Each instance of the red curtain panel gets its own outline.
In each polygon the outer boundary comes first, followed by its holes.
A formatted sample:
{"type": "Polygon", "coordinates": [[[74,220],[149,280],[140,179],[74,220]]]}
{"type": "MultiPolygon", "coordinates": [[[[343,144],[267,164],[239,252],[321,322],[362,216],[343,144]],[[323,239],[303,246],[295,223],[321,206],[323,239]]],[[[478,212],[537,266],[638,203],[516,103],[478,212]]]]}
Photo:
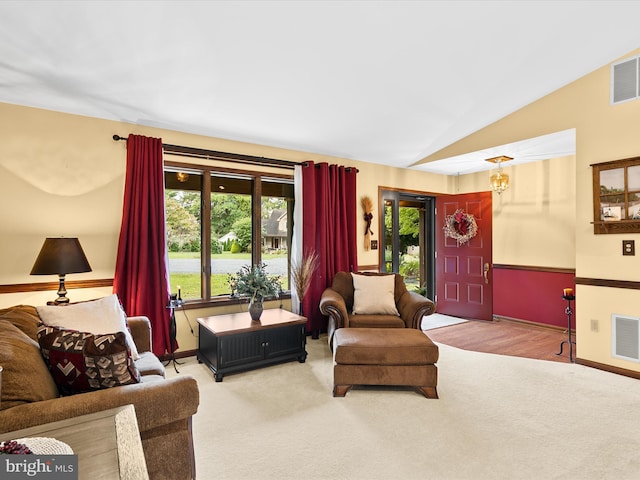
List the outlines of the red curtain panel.
{"type": "Polygon", "coordinates": [[[153,332],[153,354],[163,355],[170,350],[169,320],[170,312],[167,308],[169,296],[169,288],[165,234],[163,155],[162,140],[131,134],[127,140],[127,159],[123,211],[114,278],[114,291],[118,296],[128,316],[143,315],[149,317],[153,332]]]}
{"type": "Polygon", "coordinates": [[[303,313],[308,318],[307,331],[311,332],[313,338],[317,338],[320,331],[326,330],[326,320],[319,310],[319,303],[322,293],[326,287],[330,286],[336,273],[340,271],[357,271],[356,206],[356,169],[324,163],[304,162],[302,169],[303,222],[302,245],[303,251],[316,251],[320,263],[303,301],[303,313]]]}

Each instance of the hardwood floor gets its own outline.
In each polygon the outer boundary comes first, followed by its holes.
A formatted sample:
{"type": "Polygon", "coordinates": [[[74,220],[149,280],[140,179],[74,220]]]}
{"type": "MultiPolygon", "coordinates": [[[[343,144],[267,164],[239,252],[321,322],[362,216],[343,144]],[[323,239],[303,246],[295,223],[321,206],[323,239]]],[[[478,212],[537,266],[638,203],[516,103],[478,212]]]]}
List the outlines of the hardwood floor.
{"type": "MultiPolygon", "coordinates": [[[[463,349],[481,352],[507,355],[569,363],[569,346],[565,342],[562,355],[556,355],[560,350],[560,343],[567,340],[566,330],[526,324],[500,319],[492,321],[485,321],[471,320],[465,323],[430,330],[426,332],[433,341],[463,349]]],[[[573,355],[575,360],[576,345],[573,345],[573,355]]],[[[575,342],[575,334],[571,339],[575,342]]]]}

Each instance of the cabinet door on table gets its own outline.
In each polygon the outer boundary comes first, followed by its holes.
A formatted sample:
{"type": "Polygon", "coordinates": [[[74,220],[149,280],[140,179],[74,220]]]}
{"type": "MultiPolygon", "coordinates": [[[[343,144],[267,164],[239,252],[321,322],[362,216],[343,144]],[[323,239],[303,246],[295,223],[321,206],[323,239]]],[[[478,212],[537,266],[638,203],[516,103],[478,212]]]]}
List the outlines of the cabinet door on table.
{"type": "Polygon", "coordinates": [[[273,357],[299,353],[304,351],[306,339],[304,325],[297,325],[273,330],[267,330],[263,332],[264,338],[265,358],[269,358],[273,357]]]}
{"type": "Polygon", "coordinates": [[[226,368],[234,366],[262,360],[264,357],[264,342],[260,333],[252,333],[248,334],[227,336],[220,339],[220,368],[226,368]]]}

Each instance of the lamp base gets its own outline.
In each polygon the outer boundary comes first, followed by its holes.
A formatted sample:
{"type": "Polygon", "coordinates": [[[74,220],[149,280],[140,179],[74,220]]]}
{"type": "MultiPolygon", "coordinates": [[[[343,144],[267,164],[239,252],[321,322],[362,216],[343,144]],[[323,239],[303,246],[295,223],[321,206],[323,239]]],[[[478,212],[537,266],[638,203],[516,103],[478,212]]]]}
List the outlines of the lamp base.
{"type": "Polygon", "coordinates": [[[71,301],[66,297],[67,291],[65,287],[65,274],[59,274],[59,287],[57,292],[58,298],[53,302],[57,305],[62,304],[67,304],[71,301]]]}

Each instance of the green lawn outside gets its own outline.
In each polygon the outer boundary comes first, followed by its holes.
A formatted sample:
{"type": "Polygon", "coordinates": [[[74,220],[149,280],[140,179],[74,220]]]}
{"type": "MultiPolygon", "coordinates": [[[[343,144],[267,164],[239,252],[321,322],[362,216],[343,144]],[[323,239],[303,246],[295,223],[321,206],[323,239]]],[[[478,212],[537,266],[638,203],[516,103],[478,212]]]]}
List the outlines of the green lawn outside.
{"type": "MultiPolygon", "coordinates": [[[[199,273],[176,273],[170,275],[170,282],[172,293],[177,293],[178,285],[181,290],[181,297],[184,299],[196,299],[201,297],[201,279],[199,273]]],[[[230,294],[230,289],[227,280],[227,274],[213,274],[211,277],[211,292],[212,296],[230,294]]],[[[212,255],[212,261],[219,259],[239,259],[251,261],[251,253],[246,253],[232,254],[226,251],[225,253],[212,255]]],[[[169,252],[169,258],[180,259],[200,259],[200,252],[169,252]]],[[[264,259],[286,257],[286,253],[282,254],[263,254],[264,259]]],[[[281,278],[283,290],[289,290],[287,277],[281,278]]]]}
{"type": "MultiPolygon", "coordinates": [[[[181,290],[181,295],[183,299],[192,299],[201,297],[201,288],[200,275],[195,273],[178,273],[170,275],[170,280],[172,291],[172,293],[176,293],[179,285],[181,290]]],[[[227,274],[218,274],[216,275],[212,275],[211,280],[212,283],[211,287],[213,296],[217,295],[228,294],[231,292],[227,280],[227,274]]]]}
{"type": "MultiPolygon", "coordinates": [[[[221,254],[211,254],[212,261],[216,259],[241,259],[251,261],[251,254],[246,252],[233,254],[229,252],[225,252],[221,254]]],[[[169,252],[169,259],[199,259],[201,255],[200,256],[200,252],[169,252]]],[[[275,254],[263,253],[262,257],[266,259],[271,258],[282,258],[288,255],[285,253],[275,254]]]]}
{"type": "MultiPolygon", "coordinates": [[[[197,274],[179,273],[170,275],[170,280],[172,293],[177,293],[178,285],[181,290],[181,297],[184,299],[193,299],[200,298],[201,292],[200,275],[197,274]]],[[[212,296],[230,294],[230,290],[227,281],[227,274],[215,274],[211,276],[211,286],[212,296]]],[[[287,278],[281,278],[283,291],[287,291],[289,288],[287,278]]]]}

